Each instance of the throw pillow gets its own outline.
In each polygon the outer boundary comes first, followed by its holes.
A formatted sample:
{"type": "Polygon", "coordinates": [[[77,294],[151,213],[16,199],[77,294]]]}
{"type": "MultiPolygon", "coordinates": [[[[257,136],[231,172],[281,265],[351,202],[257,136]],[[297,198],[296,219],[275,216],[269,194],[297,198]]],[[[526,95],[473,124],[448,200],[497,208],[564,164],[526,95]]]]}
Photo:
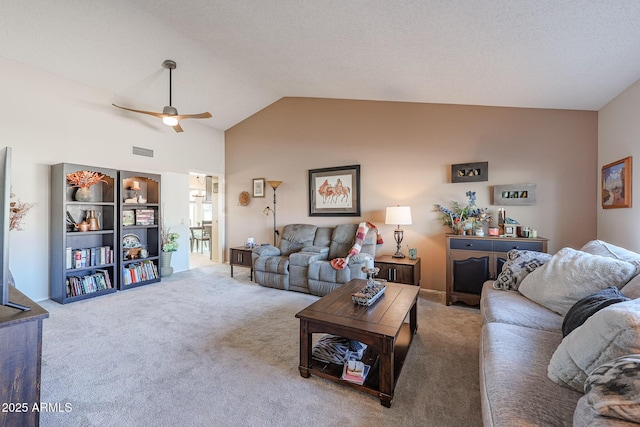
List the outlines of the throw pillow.
{"type": "Polygon", "coordinates": [[[513,249],[507,253],[507,260],[504,264],[502,270],[496,279],[493,285],[495,289],[508,290],[518,290],[519,285],[526,276],[537,268],[543,265],[551,259],[552,255],[539,252],[513,249]]]}
{"type": "Polygon", "coordinates": [[[572,306],[563,320],[562,329],[563,337],[565,337],[576,328],[580,326],[591,316],[600,310],[608,306],[620,302],[627,301],[630,299],[625,296],[616,287],[612,286],[581,299],[572,306]]]}
{"type": "Polygon", "coordinates": [[[633,252],[621,247],[599,240],[592,240],[584,245],[580,250],[591,254],[604,256],[630,262],[640,262],[640,254],[633,252]]]}
{"type": "Polygon", "coordinates": [[[610,286],[621,288],[636,272],[636,265],[612,258],[594,255],[568,248],[563,248],[551,258],[551,260],[528,275],[524,278],[518,289],[527,298],[565,317],[570,308],[580,299],[610,286]]]}
{"type": "Polygon", "coordinates": [[[640,423],[640,353],[620,357],[601,365],[590,374],[585,383],[584,391],[588,402],[600,415],[617,418],[631,422],[640,423]]]}
{"type": "Polygon", "coordinates": [[[640,352],[640,300],[631,300],[612,305],[599,311],[585,321],[583,325],[577,328],[564,338],[553,354],[548,367],[547,373],[549,378],[556,383],[580,392],[584,392],[584,384],[589,374],[602,364],[619,357],[640,352]]]}

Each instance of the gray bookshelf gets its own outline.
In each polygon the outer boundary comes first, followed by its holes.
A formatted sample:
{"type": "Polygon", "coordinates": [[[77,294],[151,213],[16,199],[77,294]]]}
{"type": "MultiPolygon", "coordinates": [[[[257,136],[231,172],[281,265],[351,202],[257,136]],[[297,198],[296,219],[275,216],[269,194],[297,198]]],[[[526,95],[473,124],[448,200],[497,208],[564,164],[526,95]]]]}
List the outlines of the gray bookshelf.
{"type": "Polygon", "coordinates": [[[100,167],[64,163],[51,166],[50,261],[50,298],[63,304],[114,292],[118,289],[117,258],[118,242],[116,238],[117,234],[116,195],[117,171],[100,167]],[[91,191],[90,201],[75,201],[77,189],[67,182],[67,174],[85,170],[105,174],[104,181],[89,187],[91,191]],[[99,228],[88,231],[81,231],[70,222],[70,216],[75,224],[79,224],[87,219],[92,211],[98,220],[99,228]]]}
{"type": "Polygon", "coordinates": [[[118,262],[120,274],[118,283],[120,290],[146,285],[160,281],[160,251],[161,247],[160,228],[160,187],[161,179],[160,175],[131,171],[119,171],[119,240],[121,244],[118,254],[118,262]]]}

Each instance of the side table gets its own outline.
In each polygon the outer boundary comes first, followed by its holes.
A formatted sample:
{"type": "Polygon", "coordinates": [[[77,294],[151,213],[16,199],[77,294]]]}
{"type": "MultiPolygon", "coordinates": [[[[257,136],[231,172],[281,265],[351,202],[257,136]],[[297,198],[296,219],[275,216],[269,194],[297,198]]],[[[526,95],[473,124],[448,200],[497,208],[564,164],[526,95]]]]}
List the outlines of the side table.
{"type": "Polygon", "coordinates": [[[233,270],[234,266],[239,266],[246,267],[250,268],[250,280],[254,281],[253,280],[252,250],[253,249],[242,246],[243,247],[234,247],[230,248],[230,256],[229,260],[231,272],[231,277],[233,277],[233,270]]]}
{"type": "Polygon", "coordinates": [[[380,269],[378,277],[385,279],[390,282],[402,283],[411,285],[420,286],[421,272],[421,263],[419,257],[413,260],[408,258],[395,258],[389,255],[383,255],[374,259],[374,266],[380,269]]]}

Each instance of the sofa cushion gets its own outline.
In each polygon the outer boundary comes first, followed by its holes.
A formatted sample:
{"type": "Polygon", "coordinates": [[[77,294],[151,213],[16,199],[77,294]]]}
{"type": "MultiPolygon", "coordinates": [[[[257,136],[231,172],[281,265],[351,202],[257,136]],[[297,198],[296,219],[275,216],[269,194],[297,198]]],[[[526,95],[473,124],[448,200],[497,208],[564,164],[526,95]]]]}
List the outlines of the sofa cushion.
{"type": "Polygon", "coordinates": [[[333,233],[330,245],[329,255],[329,259],[341,258],[346,256],[351,248],[352,248],[355,241],[355,237],[358,226],[357,224],[342,224],[335,227],[333,233]]]}
{"type": "Polygon", "coordinates": [[[563,321],[562,327],[563,337],[565,337],[576,328],[580,326],[591,316],[600,310],[608,306],[620,302],[630,300],[619,291],[616,287],[612,286],[581,299],[569,309],[563,321]]]}
{"type": "Polygon", "coordinates": [[[313,245],[318,246],[329,247],[331,242],[332,234],[333,236],[334,227],[318,227],[317,231],[315,236],[313,245]]]}
{"type": "Polygon", "coordinates": [[[533,251],[521,250],[513,249],[507,253],[507,260],[503,265],[502,270],[496,279],[494,285],[496,289],[508,290],[512,289],[517,290],[523,279],[530,273],[547,262],[552,258],[551,254],[533,251]]]}
{"type": "Polygon", "coordinates": [[[601,415],[633,422],[640,423],[640,354],[633,354],[614,359],[597,367],[589,376],[585,383],[585,395],[589,404],[601,415]]]}
{"type": "Polygon", "coordinates": [[[482,328],[480,355],[480,388],[484,426],[571,426],[573,414],[576,404],[582,393],[561,387],[546,378],[547,365],[551,355],[562,339],[560,332],[543,331],[514,325],[498,323],[487,323],[482,328]]]}
{"type": "Polygon", "coordinates": [[[564,338],[554,353],[550,361],[548,369],[548,376],[552,381],[578,391],[583,391],[586,378],[598,366],[615,358],[626,355],[640,352],[640,300],[631,300],[611,305],[599,311],[585,321],[583,325],[577,328],[564,338]]]}
{"type": "Polygon", "coordinates": [[[315,237],[315,234],[318,227],[314,225],[304,224],[290,224],[283,227],[280,245],[281,255],[286,256],[298,251],[307,246],[313,246],[315,237]]]}
{"type": "Polygon", "coordinates": [[[489,281],[483,285],[480,303],[480,308],[484,323],[493,322],[497,322],[523,326],[538,329],[560,332],[563,319],[560,315],[528,299],[518,292],[513,290],[509,291],[497,290],[493,288],[493,282],[489,281]]]}
{"type": "Polygon", "coordinates": [[[525,277],[518,290],[528,298],[564,316],[577,301],[582,298],[610,286],[623,287],[636,272],[636,265],[617,259],[595,255],[569,248],[563,248],[551,258],[551,260],[525,277]]]}
{"type": "Polygon", "coordinates": [[[640,274],[638,274],[625,285],[621,289],[624,294],[631,299],[635,299],[640,298],[640,274]]]}

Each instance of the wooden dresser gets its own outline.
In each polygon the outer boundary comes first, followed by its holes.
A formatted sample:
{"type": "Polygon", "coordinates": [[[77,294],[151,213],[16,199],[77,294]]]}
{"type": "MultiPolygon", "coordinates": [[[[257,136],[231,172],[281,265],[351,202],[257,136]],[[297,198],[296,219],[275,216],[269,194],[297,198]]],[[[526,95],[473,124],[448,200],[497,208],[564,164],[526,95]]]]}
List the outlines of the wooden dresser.
{"type": "Polygon", "coordinates": [[[446,305],[460,301],[470,305],[478,305],[480,301],[480,295],[483,283],[488,280],[494,280],[501,271],[509,251],[513,249],[528,250],[540,252],[547,252],[547,238],[512,238],[447,235],[446,298],[446,305]]]}

